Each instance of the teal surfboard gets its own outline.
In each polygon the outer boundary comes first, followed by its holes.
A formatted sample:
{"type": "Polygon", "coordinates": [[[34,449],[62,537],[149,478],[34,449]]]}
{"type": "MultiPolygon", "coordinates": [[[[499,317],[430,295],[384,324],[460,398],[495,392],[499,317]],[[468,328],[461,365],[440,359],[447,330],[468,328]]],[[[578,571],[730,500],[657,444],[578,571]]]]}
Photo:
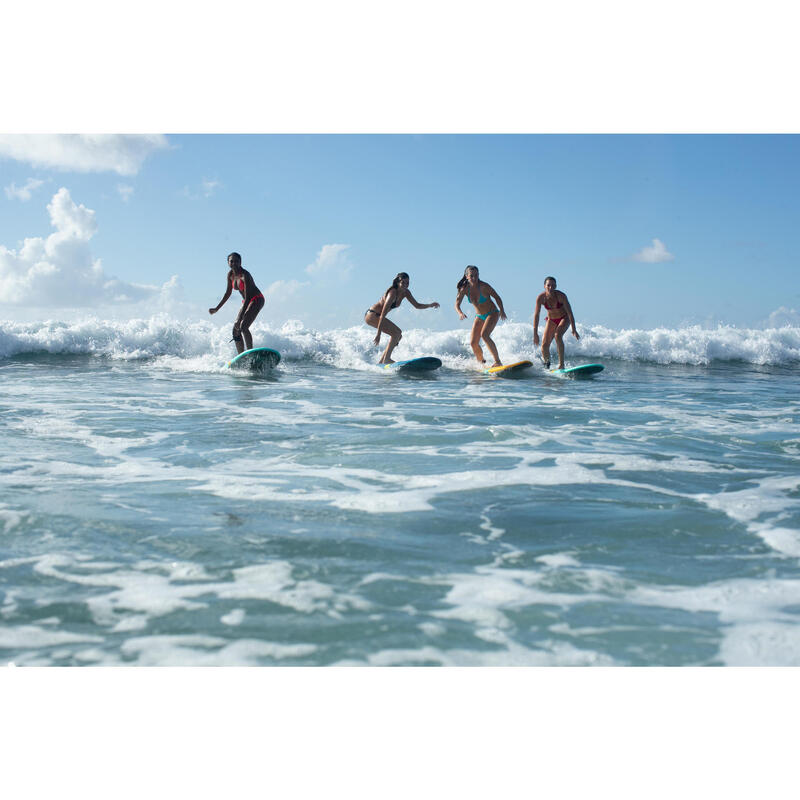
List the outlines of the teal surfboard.
{"type": "Polygon", "coordinates": [[[257,371],[276,366],[280,361],[281,357],[279,353],[275,350],[267,348],[252,348],[239,354],[228,363],[228,367],[232,369],[237,369],[257,371]]]}
{"type": "Polygon", "coordinates": [[[496,367],[484,368],[483,373],[487,375],[502,376],[514,376],[518,375],[525,370],[533,366],[531,361],[524,360],[522,361],[496,367]]]}
{"type": "Polygon", "coordinates": [[[598,373],[604,369],[604,365],[600,364],[586,364],[567,368],[550,370],[550,374],[560,375],[573,378],[586,378],[598,373]]]}
{"type": "Polygon", "coordinates": [[[403,372],[412,372],[429,371],[437,369],[442,365],[441,360],[435,357],[421,357],[417,358],[383,365],[384,369],[403,372]]]}

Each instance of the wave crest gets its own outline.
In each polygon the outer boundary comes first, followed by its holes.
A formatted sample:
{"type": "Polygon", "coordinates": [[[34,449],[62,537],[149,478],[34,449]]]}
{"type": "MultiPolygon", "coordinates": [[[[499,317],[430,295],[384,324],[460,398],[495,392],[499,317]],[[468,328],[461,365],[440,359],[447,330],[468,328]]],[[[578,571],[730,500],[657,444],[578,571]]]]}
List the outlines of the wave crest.
{"type": "MultiPolygon", "coordinates": [[[[168,358],[185,360],[209,357],[225,362],[234,352],[229,328],[204,321],[178,321],[165,315],[122,321],[88,318],[75,322],[50,321],[31,323],[0,322],[0,359],[39,353],[73,355],[82,354],[124,360],[168,358]]],[[[695,327],[617,330],[598,325],[580,327],[581,340],[566,336],[568,360],[605,359],[666,364],[706,365],[716,362],[742,362],[757,365],[785,366],[800,363],[800,327],[745,329],[726,325],[711,329],[695,327]]],[[[363,326],[325,331],[312,329],[295,320],[278,327],[257,323],[251,328],[256,345],[278,349],[288,361],[310,360],[347,368],[370,368],[377,361],[379,350],[373,345],[374,329],[363,326]]],[[[446,331],[406,329],[395,356],[401,358],[432,354],[453,365],[473,359],[469,346],[469,327],[446,331]]],[[[493,334],[503,360],[535,359],[531,325],[511,322],[499,325],[493,334]]]]}

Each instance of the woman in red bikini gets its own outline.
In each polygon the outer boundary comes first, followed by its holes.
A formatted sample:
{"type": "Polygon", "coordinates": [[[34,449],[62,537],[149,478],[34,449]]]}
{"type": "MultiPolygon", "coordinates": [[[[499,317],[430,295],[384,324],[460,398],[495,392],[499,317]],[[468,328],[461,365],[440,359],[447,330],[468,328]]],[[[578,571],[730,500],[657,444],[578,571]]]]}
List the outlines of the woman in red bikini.
{"type": "Polygon", "coordinates": [[[227,260],[229,268],[226,291],[223,297],[215,308],[210,308],[209,313],[213,315],[222,307],[229,298],[234,288],[238,289],[243,298],[242,304],[233,327],[233,340],[239,353],[253,348],[252,337],[248,329],[265,304],[265,298],[255,284],[251,274],[241,266],[241,255],[235,252],[229,255],[227,260]]]}
{"type": "Polygon", "coordinates": [[[536,347],[539,343],[538,329],[540,312],[542,305],[546,308],[548,313],[543,332],[541,346],[542,359],[548,370],[550,366],[550,348],[551,342],[555,337],[559,360],[559,369],[564,369],[564,350],[563,335],[571,324],[572,333],[576,340],[580,338],[577,332],[573,313],[569,302],[565,293],[556,289],[556,279],[552,277],[547,277],[544,282],[545,291],[538,296],[536,302],[533,325],[533,342],[536,347]]]}

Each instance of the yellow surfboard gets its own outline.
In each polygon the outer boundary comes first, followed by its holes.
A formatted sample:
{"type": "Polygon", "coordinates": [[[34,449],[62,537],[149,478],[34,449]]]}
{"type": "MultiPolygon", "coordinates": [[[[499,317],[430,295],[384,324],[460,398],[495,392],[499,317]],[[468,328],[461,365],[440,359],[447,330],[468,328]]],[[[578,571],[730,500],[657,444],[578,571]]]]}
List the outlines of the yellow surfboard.
{"type": "Polygon", "coordinates": [[[531,361],[524,360],[522,361],[496,367],[484,368],[483,373],[487,375],[506,376],[516,375],[533,366],[531,361]]]}

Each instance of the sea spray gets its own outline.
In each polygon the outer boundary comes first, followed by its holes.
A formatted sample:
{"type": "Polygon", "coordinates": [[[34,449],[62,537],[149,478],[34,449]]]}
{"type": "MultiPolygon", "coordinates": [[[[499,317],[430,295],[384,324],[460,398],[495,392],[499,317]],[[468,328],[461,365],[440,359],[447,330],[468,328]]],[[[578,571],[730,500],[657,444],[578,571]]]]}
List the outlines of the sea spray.
{"type": "MultiPolygon", "coordinates": [[[[73,323],[53,320],[30,323],[0,321],[0,359],[39,353],[55,355],[86,355],[123,360],[168,358],[170,362],[213,356],[209,364],[227,360],[234,351],[229,326],[203,321],[175,320],[164,314],[148,318],[114,321],[91,317],[73,323]]],[[[707,365],[718,362],[739,362],[768,366],[791,366],[800,363],[800,327],[750,329],[725,326],[618,330],[598,325],[580,326],[581,339],[576,341],[568,332],[564,337],[568,362],[605,359],[662,364],[707,365]]],[[[278,327],[257,320],[251,329],[255,345],[278,349],[285,361],[311,361],[349,369],[370,369],[376,364],[380,351],[373,343],[375,331],[365,325],[342,329],[315,330],[293,319],[278,327]]],[[[405,329],[395,358],[438,356],[450,368],[469,368],[474,360],[469,344],[470,328],[466,325],[449,331],[433,331],[422,328],[405,329]]],[[[532,339],[531,325],[511,322],[498,325],[493,335],[504,362],[536,358],[539,352],[532,339]]],[[[555,345],[550,349],[555,358],[555,345]]]]}

